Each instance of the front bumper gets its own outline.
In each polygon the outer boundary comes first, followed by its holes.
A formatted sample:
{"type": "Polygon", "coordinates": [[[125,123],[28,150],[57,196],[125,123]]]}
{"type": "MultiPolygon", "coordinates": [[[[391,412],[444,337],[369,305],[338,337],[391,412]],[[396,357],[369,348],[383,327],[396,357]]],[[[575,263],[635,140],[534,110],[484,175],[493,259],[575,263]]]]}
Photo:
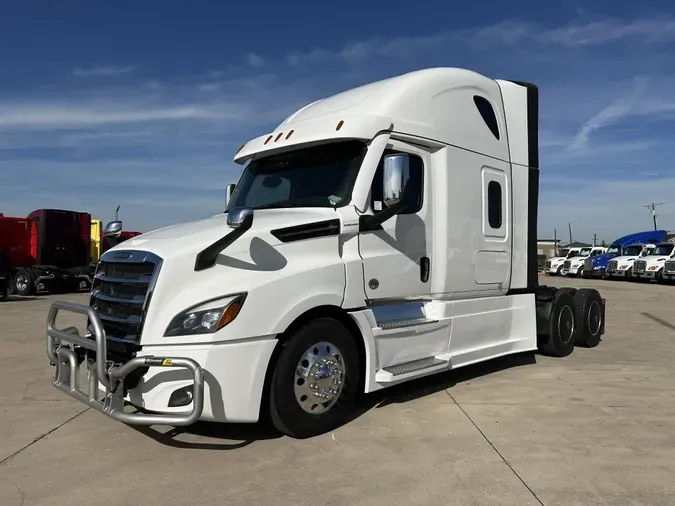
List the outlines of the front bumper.
{"type": "Polygon", "coordinates": [[[606,273],[606,269],[594,269],[588,270],[584,269],[583,272],[583,277],[596,278],[604,277],[606,273]]]}
{"type": "Polygon", "coordinates": [[[71,396],[113,418],[128,424],[150,425],[157,424],[178,426],[191,424],[198,420],[251,423],[258,421],[264,385],[269,363],[278,340],[273,336],[231,342],[178,345],[145,346],[138,352],[136,357],[123,364],[112,364],[97,357],[105,357],[105,334],[97,313],[88,306],[56,301],[50,310],[47,327],[47,349],[50,360],[58,365],[53,385],[71,396]],[[89,375],[89,392],[96,392],[98,378],[104,378],[99,386],[104,389],[102,401],[73,388],[72,379],[77,375],[75,365],[66,366],[78,358],[77,351],[64,346],[64,342],[82,346],[95,353],[97,361],[87,362],[89,375]],[[54,328],[54,320],[59,309],[87,315],[93,325],[96,342],[54,328]],[[170,407],[173,393],[191,387],[192,401],[184,406],[170,407]],[[128,389],[124,384],[124,378],[139,367],[148,368],[138,382],[128,389]],[[146,411],[161,414],[121,413],[126,403],[146,411]],[[118,388],[112,392],[111,385],[118,388]]]}
{"type": "Polygon", "coordinates": [[[619,269],[615,270],[607,270],[606,272],[608,277],[626,277],[627,269],[619,269]]]}
{"type": "Polygon", "coordinates": [[[50,308],[47,320],[47,355],[56,368],[53,383],[55,387],[81,402],[118,421],[134,425],[152,425],[156,424],[178,426],[190,425],[199,419],[202,413],[204,397],[204,372],[197,362],[189,358],[179,357],[137,357],[119,365],[110,363],[107,359],[107,348],[106,337],[99,316],[91,307],[68,302],[56,301],[50,308]],[[125,403],[125,393],[124,380],[134,370],[143,367],[179,368],[188,369],[192,374],[192,410],[187,413],[161,414],[131,413],[124,411],[125,403]],[[75,327],[59,330],[54,327],[58,311],[65,311],[77,313],[88,316],[96,341],[79,336],[75,327]],[[79,379],[80,365],[83,360],[87,362],[89,392],[85,393],[79,389],[79,379]],[[102,399],[99,390],[101,384],[104,389],[102,399]],[[91,359],[92,351],[95,358],[91,359]]]}
{"type": "Polygon", "coordinates": [[[641,279],[655,279],[656,275],[659,271],[651,271],[647,271],[638,273],[634,272],[632,274],[634,278],[641,279]]]}

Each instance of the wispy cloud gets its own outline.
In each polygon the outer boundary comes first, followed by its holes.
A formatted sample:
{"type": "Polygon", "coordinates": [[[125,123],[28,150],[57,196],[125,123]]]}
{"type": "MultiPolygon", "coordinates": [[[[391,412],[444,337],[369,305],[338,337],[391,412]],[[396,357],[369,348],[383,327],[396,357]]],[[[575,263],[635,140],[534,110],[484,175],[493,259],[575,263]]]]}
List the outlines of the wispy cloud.
{"type": "Polygon", "coordinates": [[[264,65],[264,59],[260,56],[254,53],[248,53],[246,59],[247,57],[247,61],[250,66],[255,68],[260,67],[264,65]]]}
{"type": "Polygon", "coordinates": [[[648,81],[645,77],[636,78],[633,86],[628,94],[619,97],[588,120],[583,124],[576,135],[568,146],[568,150],[577,151],[587,147],[591,133],[618,121],[623,117],[629,115],[633,111],[640,100],[644,95],[648,81]]]}
{"type": "Polygon", "coordinates": [[[109,77],[132,73],[133,72],[138,69],[138,66],[101,66],[86,69],[80,68],[76,68],[72,70],[73,75],[81,77],[109,77]]]}
{"type": "Polygon", "coordinates": [[[571,47],[594,46],[630,39],[643,43],[662,43],[675,39],[675,19],[663,17],[627,21],[608,19],[598,21],[571,23],[562,27],[553,27],[522,20],[511,20],[488,26],[465,29],[450,30],[428,35],[387,38],[378,37],[352,43],[338,49],[315,48],[306,52],[292,52],[287,55],[287,62],[294,66],[324,61],[330,59],[340,59],[353,62],[361,61],[369,57],[406,57],[432,48],[447,47],[470,44],[476,48],[484,48],[499,45],[512,46],[531,43],[571,47]]]}

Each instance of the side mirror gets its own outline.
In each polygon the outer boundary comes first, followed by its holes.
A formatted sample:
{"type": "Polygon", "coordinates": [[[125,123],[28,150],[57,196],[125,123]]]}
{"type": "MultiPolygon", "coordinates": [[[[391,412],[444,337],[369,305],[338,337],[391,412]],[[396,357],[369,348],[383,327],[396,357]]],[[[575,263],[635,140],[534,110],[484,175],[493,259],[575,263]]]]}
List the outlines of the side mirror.
{"type": "Polygon", "coordinates": [[[106,237],[119,235],[122,231],[123,227],[123,222],[118,220],[114,221],[110,221],[105,227],[103,231],[103,236],[106,237]]]}
{"type": "Polygon", "coordinates": [[[384,159],[383,184],[383,200],[385,205],[389,207],[400,202],[410,178],[409,167],[409,158],[407,154],[386,155],[384,159]]]}
{"type": "Polygon", "coordinates": [[[226,196],[225,197],[225,209],[227,210],[228,207],[232,197],[232,195],[236,186],[236,184],[228,184],[225,189],[226,196]]]}
{"type": "Polygon", "coordinates": [[[247,230],[252,226],[254,213],[252,208],[245,207],[240,208],[235,208],[228,211],[227,218],[227,224],[232,228],[242,229],[247,230]]]}

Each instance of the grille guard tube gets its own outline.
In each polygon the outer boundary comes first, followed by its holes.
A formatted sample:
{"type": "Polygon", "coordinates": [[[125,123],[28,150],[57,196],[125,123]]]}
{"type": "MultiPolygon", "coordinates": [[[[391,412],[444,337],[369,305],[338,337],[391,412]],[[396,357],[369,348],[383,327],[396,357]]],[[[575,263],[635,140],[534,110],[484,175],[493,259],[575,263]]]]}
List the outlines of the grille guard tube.
{"type": "Polygon", "coordinates": [[[51,306],[47,317],[46,336],[47,356],[56,367],[53,383],[55,387],[81,402],[118,421],[131,425],[156,425],[187,426],[197,421],[202,414],[204,402],[204,373],[200,365],[194,359],[178,357],[161,357],[147,356],[134,358],[121,365],[110,364],[108,368],[106,337],[99,315],[89,306],[62,301],[56,301],[51,306]],[[124,378],[134,370],[143,367],[163,367],[184,368],[193,372],[193,408],[189,413],[163,414],[129,413],[124,411],[124,378]],[[60,330],[55,328],[55,320],[60,310],[86,315],[89,319],[95,340],[79,336],[75,327],[60,330]],[[94,368],[87,360],[89,394],[79,391],[79,374],[80,360],[73,345],[95,352],[96,360],[94,368]],[[105,388],[105,395],[102,401],[97,398],[99,381],[105,388]]]}

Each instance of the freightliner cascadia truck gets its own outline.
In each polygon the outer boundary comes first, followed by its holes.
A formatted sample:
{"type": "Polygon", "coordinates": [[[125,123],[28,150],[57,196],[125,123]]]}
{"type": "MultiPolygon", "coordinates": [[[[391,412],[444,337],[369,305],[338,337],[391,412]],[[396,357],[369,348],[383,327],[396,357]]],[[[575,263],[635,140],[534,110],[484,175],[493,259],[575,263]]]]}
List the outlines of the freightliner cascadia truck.
{"type": "Polygon", "coordinates": [[[103,254],[96,269],[89,305],[54,301],[47,317],[47,355],[55,367],[54,385],[76,399],[125,424],[185,426],[199,420],[234,422],[271,421],[282,433],[299,438],[314,436],[344,424],[357,396],[420,377],[511,354],[536,351],[549,356],[565,357],[578,345],[595,347],[604,332],[605,301],[595,289],[558,289],[537,284],[538,143],[538,87],[528,83],[494,79],[458,68],[433,68],[409,73],[359,87],[307,105],[282,122],[275,130],[245,143],[234,156],[245,167],[224,213],[199,221],[167,227],[130,239],[103,254]],[[56,316],[63,311],[85,314],[89,325],[86,334],[54,326],[56,316]],[[79,364],[87,363],[88,388],[78,386],[79,364]]]}

